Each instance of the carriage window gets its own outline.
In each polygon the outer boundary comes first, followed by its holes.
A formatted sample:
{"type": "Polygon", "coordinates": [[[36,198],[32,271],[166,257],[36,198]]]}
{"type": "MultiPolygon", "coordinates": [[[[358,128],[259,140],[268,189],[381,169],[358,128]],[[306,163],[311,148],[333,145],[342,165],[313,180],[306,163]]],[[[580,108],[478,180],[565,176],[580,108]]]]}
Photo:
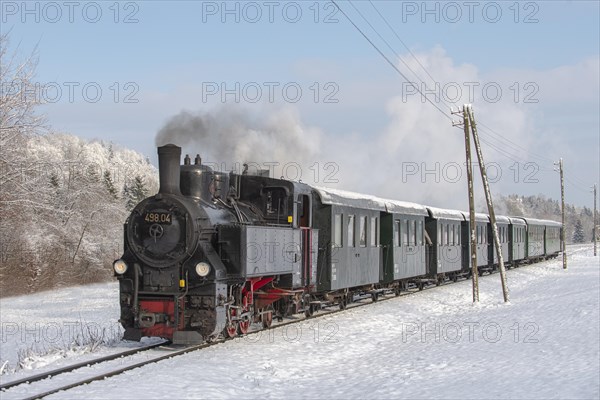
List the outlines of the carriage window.
{"type": "Polygon", "coordinates": [[[524,242],[524,230],[523,228],[519,228],[518,230],[519,242],[524,242]]]}
{"type": "Polygon", "coordinates": [[[377,246],[378,222],[377,224],[378,220],[377,217],[371,217],[371,222],[370,241],[370,245],[374,247],[377,246]]]}
{"type": "Polygon", "coordinates": [[[401,246],[400,237],[401,239],[401,221],[399,220],[395,220],[394,227],[394,242],[397,247],[401,246]]]}
{"type": "Polygon", "coordinates": [[[409,236],[409,222],[408,220],[404,220],[402,224],[402,243],[403,245],[407,245],[409,244],[408,240],[409,236]]]}
{"type": "Polygon", "coordinates": [[[410,239],[411,245],[416,245],[417,243],[417,231],[416,227],[417,225],[417,221],[415,220],[413,220],[409,222],[411,226],[410,239]]]}
{"type": "Polygon", "coordinates": [[[442,226],[444,226],[440,223],[437,230],[437,244],[440,245],[442,244],[442,226]]]}
{"type": "Polygon", "coordinates": [[[456,225],[455,239],[455,243],[456,245],[460,245],[460,233],[461,227],[460,225],[456,225]]]}
{"type": "Polygon", "coordinates": [[[334,246],[337,247],[343,247],[342,243],[342,215],[340,214],[335,214],[334,219],[334,246]]]}
{"type": "Polygon", "coordinates": [[[347,245],[350,247],[354,247],[354,229],[355,229],[354,225],[354,220],[355,216],[353,215],[348,215],[347,226],[347,238],[348,240],[347,245]]]}
{"type": "Polygon", "coordinates": [[[365,216],[360,216],[359,219],[359,234],[360,232],[359,241],[359,246],[362,247],[366,247],[367,241],[367,217],[365,216]]]}
{"type": "Polygon", "coordinates": [[[419,220],[417,223],[417,245],[423,245],[423,221],[419,220]]]}
{"type": "Polygon", "coordinates": [[[442,235],[443,245],[448,245],[448,226],[447,224],[443,224],[442,229],[442,235]]]}
{"type": "Polygon", "coordinates": [[[523,238],[523,233],[524,229],[522,228],[518,228],[517,230],[519,234],[519,242],[523,242],[524,241],[523,238]]]}

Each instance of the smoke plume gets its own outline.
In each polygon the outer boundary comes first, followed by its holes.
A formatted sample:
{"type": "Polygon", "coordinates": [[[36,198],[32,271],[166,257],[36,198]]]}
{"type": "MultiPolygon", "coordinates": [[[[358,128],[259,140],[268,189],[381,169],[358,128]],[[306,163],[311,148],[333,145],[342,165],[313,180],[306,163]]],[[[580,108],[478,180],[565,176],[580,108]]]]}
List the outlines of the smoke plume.
{"type": "Polygon", "coordinates": [[[194,112],[183,111],[169,119],[163,128],[161,128],[156,137],[156,146],[172,143],[178,145],[191,154],[199,153],[207,162],[230,165],[234,163],[246,162],[258,164],[271,163],[285,164],[291,162],[303,165],[316,157],[320,146],[321,134],[318,129],[303,126],[297,114],[292,109],[282,109],[265,116],[251,116],[238,106],[226,105],[212,112],[194,112]]]}

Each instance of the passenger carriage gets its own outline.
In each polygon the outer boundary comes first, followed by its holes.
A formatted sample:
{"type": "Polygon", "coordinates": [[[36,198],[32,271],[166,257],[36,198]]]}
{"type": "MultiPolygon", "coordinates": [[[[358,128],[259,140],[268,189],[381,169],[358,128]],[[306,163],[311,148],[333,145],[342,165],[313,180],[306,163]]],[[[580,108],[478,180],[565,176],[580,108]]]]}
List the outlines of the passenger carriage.
{"type": "MultiPolygon", "coordinates": [[[[481,213],[475,213],[475,222],[476,246],[477,266],[479,275],[481,275],[485,272],[491,272],[493,268],[489,256],[489,246],[488,233],[490,224],[488,215],[481,213]]],[[[465,219],[468,232],[470,232],[470,218],[468,212],[462,212],[465,219]]],[[[467,247],[466,251],[470,256],[470,238],[467,243],[467,247]]]]}
{"type": "MultiPolygon", "coordinates": [[[[463,245],[465,238],[463,234],[466,226],[464,214],[458,211],[441,209],[431,207],[427,207],[428,213],[426,220],[426,230],[427,236],[432,242],[428,253],[429,257],[428,264],[428,276],[434,279],[438,284],[446,279],[451,279],[455,281],[461,276],[469,273],[468,261],[464,259],[463,245]]],[[[466,238],[468,241],[468,233],[466,238]]]]}
{"type": "Polygon", "coordinates": [[[561,250],[561,234],[562,224],[554,221],[547,220],[545,223],[545,254],[547,258],[556,258],[561,250]]]}
{"type": "Polygon", "coordinates": [[[386,210],[381,212],[381,227],[380,232],[382,256],[381,286],[393,289],[396,294],[408,288],[409,283],[418,277],[422,277],[427,274],[426,253],[426,244],[432,242],[426,237],[425,221],[428,214],[427,209],[421,205],[398,201],[384,200],[386,210]]]}
{"type": "Polygon", "coordinates": [[[530,262],[535,262],[545,258],[545,230],[546,222],[542,220],[531,218],[523,218],[527,225],[527,248],[526,259],[530,262]]]}
{"type": "Polygon", "coordinates": [[[526,259],[526,242],[527,226],[525,221],[523,218],[513,217],[509,217],[509,223],[508,237],[509,243],[509,253],[508,264],[513,267],[516,267],[526,259]]]}
{"type": "Polygon", "coordinates": [[[385,203],[376,197],[358,194],[334,189],[314,188],[314,228],[319,230],[319,249],[317,281],[317,291],[326,293],[327,301],[338,302],[343,306],[347,301],[352,301],[350,294],[357,291],[364,291],[372,293],[376,297],[375,285],[379,284],[380,280],[381,252],[379,245],[379,220],[381,213],[386,211],[385,203]]]}
{"type": "MultiPolygon", "coordinates": [[[[509,247],[508,234],[510,221],[508,217],[504,216],[496,216],[496,223],[499,239],[503,260],[505,264],[509,263],[509,247]]],[[[499,267],[499,262],[495,245],[491,223],[491,219],[488,216],[489,221],[488,230],[488,259],[493,261],[491,266],[493,271],[499,267]]]]}

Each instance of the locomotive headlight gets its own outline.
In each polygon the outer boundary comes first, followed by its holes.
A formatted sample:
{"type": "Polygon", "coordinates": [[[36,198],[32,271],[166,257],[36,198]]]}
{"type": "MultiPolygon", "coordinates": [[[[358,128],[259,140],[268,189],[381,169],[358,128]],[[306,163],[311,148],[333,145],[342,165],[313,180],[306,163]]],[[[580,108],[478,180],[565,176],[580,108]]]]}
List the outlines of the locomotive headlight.
{"type": "Polygon", "coordinates": [[[124,274],[127,270],[128,267],[126,263],[122,260],[116,260],[113,265],[114,271],[118,274],[124,274]]]}
{"type": "Polygon", "coordinates": [[[206,277],[210,272],[210,266],[209,264],[204,262],[199,262],[201,263],[196,264],[195,269],[196,273],[201,277],[206,277]]]}

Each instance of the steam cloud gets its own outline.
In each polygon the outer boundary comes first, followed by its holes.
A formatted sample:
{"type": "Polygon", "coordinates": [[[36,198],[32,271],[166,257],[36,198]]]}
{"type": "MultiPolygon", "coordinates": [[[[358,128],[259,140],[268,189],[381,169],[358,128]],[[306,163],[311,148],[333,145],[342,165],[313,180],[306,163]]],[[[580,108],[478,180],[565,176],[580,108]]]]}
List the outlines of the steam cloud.
{"type": "Polygon", "coordinates": [[[171,143],[181,146],[191,154],[200,153],[204,160],[217,163],[231,165],[236,162],[250,162],[259,164],[271,162],[283,163],[294,162],[301,164],[309,162],[316,157],[320,147],[321,134],[319,130],[303,126],[297,114],[292,109],[282,109],[264,117],[252,117],[238,106],[225,105],[213,112],[195,112],[183,111],[172,117],[158,133],[156,137],[156,145],[160,146],[171,143]]]}

